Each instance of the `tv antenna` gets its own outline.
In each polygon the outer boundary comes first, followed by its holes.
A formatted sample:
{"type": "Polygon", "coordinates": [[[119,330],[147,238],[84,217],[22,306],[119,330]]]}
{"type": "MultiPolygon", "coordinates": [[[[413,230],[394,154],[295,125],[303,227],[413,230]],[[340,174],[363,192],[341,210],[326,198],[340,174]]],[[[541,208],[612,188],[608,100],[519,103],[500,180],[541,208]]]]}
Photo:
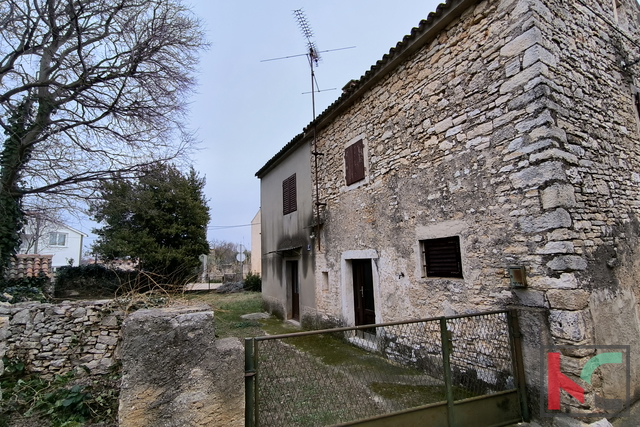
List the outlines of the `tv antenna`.
{"type": "Polygon", "coordinates": [[[323,53],[343,50],[355,48],[354,46],[319,51],[313,39],[313,33],[303,10],[301,9],[297,9],[292,12],[302,33],[306,40],[307,46],[307,52],[293,55],[268,59],[259,62],[266,62],[305,56],[307,57],[309,63],[311,78],[311,92],[304,92],[303,94],[311,93],[312,97],[312,110],[313,122],[316,118],[315,105],[315,93],[324,91],[335,90],[335,88],[320,90],[315,74],[314,67],[318,67],[321,58],[319,54],[323,53]]]}
{"type": "MultiPolygon", "coordinates": [[[[302,33],[306,40],[307,46],[307,52],[305,53],[264,60],[260,61],[263,62],[293,58],[295,57],[306,56],[308,60],[310,69],[311,81],[312,108],[313,140],[312,155],[314,155],[316,200],[315,202],[316,210],[316,214],[315,223],[313,227],[314,230],[311,237],[316,239],[319,251],[321,247],[320,240],[320,206],[326,206],[326,204],[319,201],[318,157],[324,154],[317,151],[315,98],[315,92],[321,92],[315,76],[314,67],[318,67],[320,60],[320,53],[330,52],[355,48],[355,46],[319,51],[313,39],[313,33],[302,8],[292,11],[302,33]]],[[[326,90],[336,90],[334,88],[326,90]]]]}

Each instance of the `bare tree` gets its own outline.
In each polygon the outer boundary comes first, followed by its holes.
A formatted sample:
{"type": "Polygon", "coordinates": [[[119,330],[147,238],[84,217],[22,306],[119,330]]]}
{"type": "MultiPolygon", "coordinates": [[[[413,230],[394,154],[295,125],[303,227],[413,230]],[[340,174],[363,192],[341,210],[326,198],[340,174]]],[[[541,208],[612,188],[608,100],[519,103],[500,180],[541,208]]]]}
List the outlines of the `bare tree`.
{"type": "Polygon", "coordinates": [[[194,86],[194,74],[198,51],[205,46],[200,23],[179,0],[1,0],[0,5],[0,123],[7,137],[0,154],[0,205],[0,212],[13,212],[6,199],[20,203],[24,196],[89,196],[95,182],[116,175],[125,179],[134,175],[147,165],[181,157],[192,145],[192,138],[183,126],[187,96],[194,86]]]}
{"type": "Polygon", "coordinates": [[[39,254],[43,248],[42,243],[49,234],[58,230],[62,222],[59,210],[44,207],[31,210],[24,211],[24,221],[25,225],[24,230],[21,236],[22,243],[20,249],[20,253],[33,254],[39,254]]]}

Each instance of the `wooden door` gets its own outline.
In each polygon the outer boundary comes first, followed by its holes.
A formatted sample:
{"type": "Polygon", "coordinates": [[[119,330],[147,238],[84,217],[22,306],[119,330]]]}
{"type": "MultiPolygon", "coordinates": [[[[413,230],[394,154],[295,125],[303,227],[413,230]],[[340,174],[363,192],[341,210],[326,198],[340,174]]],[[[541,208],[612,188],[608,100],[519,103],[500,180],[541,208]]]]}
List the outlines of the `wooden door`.
{"type": "Polygon", "coordinates": [[[296,320],[300,321],[300,304],[299,300],[300,296],[300,292],[298,270],[298,261],[297,260],[293,261],[287,261],[287,280],[289,284],[289,290],[291,297],[291,312],[290,318],[296,320]]]}
{"type": "Polygon", "coordinates": [[[352,260],[355,319],[355,325],[362,325],[375,324],[375,307],[373,285],[372,264],[370,259],[355,259],[352,260]]]}

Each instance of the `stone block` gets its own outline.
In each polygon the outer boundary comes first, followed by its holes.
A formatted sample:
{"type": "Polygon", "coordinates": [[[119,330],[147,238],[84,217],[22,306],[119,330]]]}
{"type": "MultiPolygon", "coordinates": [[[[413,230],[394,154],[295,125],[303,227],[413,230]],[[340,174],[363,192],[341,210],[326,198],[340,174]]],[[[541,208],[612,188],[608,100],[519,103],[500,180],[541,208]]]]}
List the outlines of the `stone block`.
{"type": "Polygon", "coordinates": [[[523,57],[522,64],[523,68],[529,67],[529,66],[538,61],[540,61],[550,66],[555,67],[557,64],[557,60],[556,56],[546,49],[538,44],[534,44],[526,50],[523,57]]]}
{"type": "Polygon", "coordinates": [[[25,324],[25,325],[30,323],[31,321],[31,316],[29,310],[30,309],[23,309],[14,314],[14,315],[11,320],[11,325],[25,324]]]}
{"type": "Polygon", "coordinates": [[[586,337],[586,324],[583,311],[550,310],[550,315],[549,315],[551,334],[555,337],[572,341],[577,342],[583,341],[586,337]]]}
{"type": "Polygon", "coordinates": [[[541,152],[532,154],[529,159],[532,163],[536,163],[541,161],[553,159],[562,160],[566,161],[567,163],[578,164],[578,158],[573,154],[556,148],[552,148],[541,152]]]}
{"type": "Polygon", "coordinates": [[[519,221],[523,232],[532,233],[553,229],[562,228],[566,228],[571,226],[571,218],[569,214],[566,210],[559,208],[554,211],[548,212],[535,216],[522,217],[519,221]]]}
{"type": "Polygon", "coordinates": [[[549,307],[544,297],[544,292],[539,291],[531,289],[513,289],[513,292],[516,296],[520,304],[525,306],[534,307],[549,307]]]}
{"type": "Polygon", "coordinates": [[[97,342],[98,343],[109,345],[116,345],[118,341],[119,340],[115,337],[107,335],[102,335],[98,337],[97,342]]]}
{"type": "Polygon", "coordinates": [[[539,77],[548,73],[548,69],[547,65],[540,62],[537,62],[528,68],[515,75],[500,85],[500,94],[504,94],[511,93],[516,88],[520,86],[524,86],[528,83],[539,77]]]}
{"type": "Polygon", "coordinates": [[[559,256],[547,263],[547,266],[553,270],[558,271],[579,271],[587,269],[587,263],[585,259],[579,256],[573,255],[567,255],[565,256],[559,256]]]}
{"type": "Polygon", "coordinates": [[[529,167],[513,174],[509,177],[512,183],[515,188],[531,188],[545,183],[552,180],[566,181],[566,174],[562,163],[555,161],[557,162],[547,162],[537,166],[529,167]]]}
{"type": "Polygon", "coordinates": [[[550,209],[558,207],[572,207],[576,206],[575,190],[573,186],[568,184],[555,184],[542,190],[541,194],[541,198],[543,209],[550,209]]]}
{"type": "Polygon", "coordinates": [[[86,308],[82,307],[78,307],[71,312],[71,316],[75,318],[85,318],[87,314],[87,312],[86,308]]]}
{"type": "Polygon", "coordinates": [[[572,242],[562,241],[553,241],[547,243],[544,247],[537,250],[536,253],[541,254],[570,254],[575,252],[574,244],[572,242]]]}
{"type": "Polygon", "coordinates": [[[533,27],[512,40],[503,46],[500,50],[500,56],[511,57],[518,55],[537,43],[542,43],[543,39],[540,31],[537,27],[533,27]]]}
{"type": "Polygon", "coordinates": [[[200,426],[211,425],[244,426],[244,347],[237,338],[215,341],[213,312],[206,305],[150,310],[140,310],[127,317],[123,324],[123,336],[122,351],[123,373],[120,398],[119,423],[121,427],[141,427],[163,425],[179,425],[200,426]]]}
{"type": "Polygon", "coordinates": [[[552,289],[546,293],[551,308],[566,310],[582,310],[588,307],[590,293],[581,289],[552,289]]]}

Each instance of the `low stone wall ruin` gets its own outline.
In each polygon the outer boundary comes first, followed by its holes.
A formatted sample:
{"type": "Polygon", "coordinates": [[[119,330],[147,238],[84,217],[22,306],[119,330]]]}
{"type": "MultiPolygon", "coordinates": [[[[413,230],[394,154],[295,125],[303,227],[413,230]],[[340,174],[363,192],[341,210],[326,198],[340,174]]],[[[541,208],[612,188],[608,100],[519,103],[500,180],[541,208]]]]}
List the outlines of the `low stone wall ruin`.
{"type": "Polygon", "coordinates": [[[214,333],[214,313],[208,305],[179,306],[137,311],[127,316],[112,300],[65,302],[56,305],[36,303],[0,304],[0,375],[4,370],[2,356],[24,362],[27,370],[49,377],[66,373],[83,365],[91,375],[105,374],[118,361],[122,361],[123,370],[120,400],[119,425],[137,427],[165,425],[202,427],[211,425],[244,426],[244,351],[241,341],[235,338],[216,340],[214,333]]]}
{"type": "MultiPolygon", "coordinates": [[[[116,362],[121,328],[124,312],[109,300],[94,301],[66,302],[59,304],[23,303],[12,305],[0,305],[0,357],[5,356],[10,359],[17,359],[24,363],[29,371],[48,376],[67,373],[77,367],[84,366],[93,374],[104,374],[116,362]]],[[[4,368],[0,361],[0,374],[4,368]]]]}

